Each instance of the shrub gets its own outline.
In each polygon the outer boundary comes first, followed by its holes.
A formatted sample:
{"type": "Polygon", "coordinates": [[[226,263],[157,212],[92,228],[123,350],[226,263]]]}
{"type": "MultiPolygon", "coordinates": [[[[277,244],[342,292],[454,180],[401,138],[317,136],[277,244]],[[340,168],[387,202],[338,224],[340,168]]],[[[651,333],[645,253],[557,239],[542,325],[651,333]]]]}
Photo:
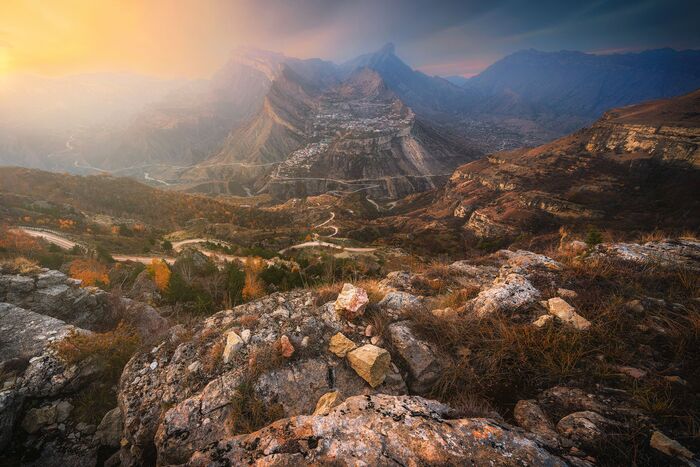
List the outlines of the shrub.
{"type": "Polygon", "coordinates": [[[165,291],[169,287],[171,275],[171,271],[168,265],[162,260],[154,258],[151,263],[147,268],[149,274],[153,279],[159,291],[165,291]]]}
{"type": "Polygon", "coordinates": [[[6,270],[11,273],[16,274],[31,274],[39,271],[40,269],[38,264],[36,261],[30,260],[24,257],[17,257],[10,260],[4,260],[0,265],[1,268],[6,270]]]}
{"type": "Polygon", "coordinates": [[[600,231],[598,231],[595,227],[591,226],[588,230],[585,240],[585,243],[591,248],[603,242],[603,237],[600,231]]]}
{"type": "Polygon", "coordinates": [[[93,259],[87,258],[89,259],[76,259],[70,264],[69,271],[69,275],[73,278],[81,280],[83,286],[105,286],[109,284],[108,270],[104,265],[93,259]]]}
{"type": "Polygon", "coordinates": [[[164,239],[161,245],[161,246],[164,251],[168,252],[172,251],[173,247],[172,243],[168,240],[166,239],[165,241],[164,239]]]}
{"type": "Polygon", "coordinates": [[[260,278],[260,274],[264,266],[263,259],[256,257],[254,258],[248,258],[245,263],[245,283],[242,294],[244,300],[253,300],[265,295],[265,289],[263,283],[260,278]]]}
{"type": "Polygon", "coordinates": [[[73,330],[63,339],[54,344],[54,348],[61,359],[70,364],[79,363],[91,358],[99,367],[104,376],[110,381],[116,381],[120,375],[123,368],[139,346],[140,340],[132,327],[120,322],[114,330],[102,333],[81,333],[73,330]]]}

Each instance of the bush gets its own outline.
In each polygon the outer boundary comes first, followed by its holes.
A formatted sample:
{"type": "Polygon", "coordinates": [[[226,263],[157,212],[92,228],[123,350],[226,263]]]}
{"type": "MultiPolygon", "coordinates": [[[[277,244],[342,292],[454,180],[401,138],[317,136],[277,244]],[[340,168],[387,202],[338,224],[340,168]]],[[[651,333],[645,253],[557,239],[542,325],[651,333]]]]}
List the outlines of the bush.
{"type": "Polygon", "coordinates": [[[590,226],[588,230],[585,240],[586,244],[591,248],[603,242],[603,237],[600,231],[599,231],[594,227],[590,226]]]}
{"type": "Polygon", "coordinates": [[[125,365],[137,349],[140,343],[140,339],[132,327],[120,322],[114,330],[103,333],[81,333],[73,330],[63,339],[53,345],[60,359],[70,364],[79,363],[91,359],[97,364],[101,372],[108,381],[117,381],[125,365]]]}
{"type": "Polygon", "coordinates": [[[110,282],[107,268],[99,262],[93,259],[76,259],[70,264],[69,271],[69,275],[73,278],[81,280],[83,286],[98,286],[103,287],[107,286],[110,282]]]}

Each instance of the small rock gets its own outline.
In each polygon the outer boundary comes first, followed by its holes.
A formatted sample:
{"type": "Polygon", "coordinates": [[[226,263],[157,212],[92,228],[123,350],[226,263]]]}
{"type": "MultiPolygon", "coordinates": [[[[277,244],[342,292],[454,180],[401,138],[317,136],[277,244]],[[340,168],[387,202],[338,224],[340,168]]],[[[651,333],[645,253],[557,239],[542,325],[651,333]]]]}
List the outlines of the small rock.
{"type": "Polygon", "coordinates": [[[574,291],[569,289],[562,288],[558,288],[557,291],[557,295],[563,298],[570,299],[576,298],[578,296],[577,292],[574,291]]]}
{"type": "Polygon", "coordinates": [[[224,363],[229,363],[233,357],[235,353],[243,347],[244,343],[241,337],[237,333],[233,331],[229,331],[226,336],[226,345],[222,354],[223,359],[224,363]]]}
{"type": "Polygon", "coordinates": [[[198,371],[200,367],[200,362],[198,361],[194,361],[196,362],[191,363],[187,368],[190,373],[194,373],[198,371]]]}
{"type": "Polygon", "coordinates": [[[151,370],[155,370],[158,366],[158,362],[154,360],[154,361],[150,363],[149,367],[151,370]]]}
{"type": "Polygon", "coordinates": [[[669,382],[679,384],[686,386],[688,384],[687,381],[676,375],[672,375],[670,376],[664,376],[664,379],[669,382]]]}
{"type": "Polygon", "coordinates": [[[375,333],[375,329],[373,325],[369,324],[365,329],[364,334],[367,337],[372,337],[375,333]]]}
{"type": "Polygon", "coordinates": [[[532,322],[533,325],[539,328],[543,327],[544,326],[551,321],[552,321],[553,317],[552,315],[542,315],[532,322]]]}
{"type": "Polygon", "coordinates": [[[675,440],[668,437],[659,431],[655,431],[652,435],[650,441],[650,446],[655,449],[665,454],[670,456],[688,460],[692,459],[694,457],[693,453],[675,440]]]}
{"type": "Polygon", "coordinates": [[[71,403],[65,400],[61,400],[56,406],[56,412],[57,416],[56,418],[58,422],[65,422],[68,418],[74,407],[71,403]]]}
{"type": "Polygon", "coordinates": [[[280,306],[272,313],[271,312],[271,317],[276,318],[283,319],[287,319],[291,316],[289,310],[284,307],[280,306]]]}
{"type": "Polygon", "coordinates": [[[293,354],[295,350],[290,340],[287,335],[282,335],[279,342],[281,355],[286,358],[290,358],[293,354]]]}
{"type": "Polygon", "coordinates": [[[382,337],[380,336],[374,336],[370,339],[370,343],[374,345],[378,345],[382,343],[383,341],[382,337]]]}
{"type": "Polygon", "coordinates": [[[338,333],[331,337],[329,345],[329,351],[337,356],[341,358],[345,357],[347,353],[357,348],[356,344],[342,333],[338,332],[338,333]]]}
{"type": "Polygon", "coordinates": [[[626,366],[619,366],[615,368],[620,372],[634,379],[639,379],[643,378],[647,375],[646,371],[637,368],[626,366]]]}
{"type": "Polygon", "coordinates": [[[583,411],[570,414],[562,418],[557,425],[557,431],[563,436],[577,442],[592,445],[603,439],[606,435],[606,428],[616,425],[616,422],[608,419],[595,412],[589,411],[583,411]]]}
{"type": "Polygon", "coordinates": [[[248,329],[243,329],[241,333],[241,338],[245,344],[248,344],[251,338],[251,331],[248,329]]]}
{"type": "Polygon", "coordinates": [[[533,286],[527,278],[519,274],[511,273],[505,277],[499,278],[494,281],[493,286],[480,292],[470,303],[471,309],[479,316],[484,316],[498,312],[512,312],[530,305],[536,302],[540,295],[539,291],[533,286]]]}
{"type": "Polygon", "coordinates": [[[345,318],[351,320],[364,314],[364,311],[369,301],[366,290],[356,287],[349,283],[345,283],[334,304],[335,310],[345,318]]]}
{"type": "Polygon", "coordinates": [[[320,397],[318,401],[315,409],[312,415],[327,415],[333,407],[339,405],[342,401],[342,397],[339,391],[333,391],[327,393],[320,397]]]}
{"type": "Polygon", "coordinates": [[[80,433],[89,435],[95,433],[97,427],[95,425],[86,423],[85,422],[81,422],[76,425],[76,428],[80,433]]]}
{"type": "Polygon", "coordinates": [[[55,406],[46,406],[48,407],[35,408],[28,411],[25,416],[21,424],[22,428],[28,433],[33,434],[37,432],[42,428],[48,425],[55,423],[57,416],[57,411],[55,406]]]}
{"type": "Polygon", "coordinates": [[[389,352],[381,348],[371,344],[367,344],[348,353],[347,358],[352,368],[366,381],[374,388],[382,384],[389,370],[391,362],[391,358],[389,352]]]}
{"type": "Polygon", "coordinates": [[[630,311],[637,313],[642,313],[646,310],[645,309],[641,301],[636,299],[630,301],[625,304],[625,308],[630,311]]]}
{"type": "Polygon", "coordinates": [[[308,347],[310,340],[309,336],[304,336],[301,341],[301,347],[305,348],[308,347]]]}
{"type": "Polygon", "coordinates": [[[565,301],[558,297],[548,299],[547,304],[550,314],[556,317],[563,322],[572,326],[578,330],[586,330],[590,327],[591,323],[576,312],[574,308],[565,301]]]}
{"type": "Polygon", "coordinates": [[[95,439],[97,443],[102,446],[108,446],[114,448],[119,448],[122,430],[122,418],[121,413],[118,407],[115,408],[106,413],[95,432],[95,439]]]}

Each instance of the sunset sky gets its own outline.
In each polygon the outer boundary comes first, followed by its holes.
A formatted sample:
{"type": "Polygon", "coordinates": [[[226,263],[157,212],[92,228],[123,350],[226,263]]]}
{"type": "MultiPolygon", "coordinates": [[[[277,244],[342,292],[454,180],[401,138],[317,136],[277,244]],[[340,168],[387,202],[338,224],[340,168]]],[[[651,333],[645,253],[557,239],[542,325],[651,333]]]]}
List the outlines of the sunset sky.
{"type": "Polygon", "coordinates": [[[601,53],[663,47],[700,48],[700,34],[696,19],[700,16],[700,2],[696,0],[636,1],[478,1],[357,0],[1,0],[0,5],[0,73],[21,72],[54,75],[101,71],[128,71],[168,77],[207,77],[220,66],[232,49],[241,46],[254,46],[304,58],[317,57],[338,61],[379,48],[384,42],[393,41],[401,57],[414,66],[430,74],[475,74],[504,55],[525,48],[548,50],[570,49],[601,53]]]}

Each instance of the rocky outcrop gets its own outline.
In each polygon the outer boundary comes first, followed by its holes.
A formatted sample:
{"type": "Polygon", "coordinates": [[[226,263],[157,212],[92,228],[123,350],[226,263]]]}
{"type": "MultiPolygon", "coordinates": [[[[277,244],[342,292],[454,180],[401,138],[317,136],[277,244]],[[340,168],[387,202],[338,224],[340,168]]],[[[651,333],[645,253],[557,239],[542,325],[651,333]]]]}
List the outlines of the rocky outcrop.
{"type": "Polygon", "coordinates": [[[68,277],[59,271],[45,269],[38,273],[30,275],[0,274],[0,302],[7,302],[41,315],[52,317],[74,326],[98,332],[114,328],[121,320],[131,324],[144,336],[156,339],[165,332],[169,326],[167,321],[152,307],[143,303],[117,297],[96,287],[80,287],[80,281],[68,277]]]}
{"type": "Polygon", "coordinates": [[[469,462],[478,465],[516,466],[521,465],[566,466],[566,462],[555,456],[511,427],[484,419],[457,419],[448,406],[418,397],[377,395],[351,397],[324,416],[299,416],[281,420],[259,431],[246,435],[222,439],[194,453],[187,464],[192,466],[256,464],[270,466],[319,464],[356,465],[357,458],[368,465],[386,466],[393,465],[457,465],[469,462]]]}
{"type": "Polygon", "coordinates": [[[628,261],[651,265],[658,265],[668,267],[700,269],[700,241],[686,240],[680,240],[666,240],[659,242],[649,242],[644,244],[624,243],[600,244],[595,247],[592,257],[617,258],[628,261]]]}

